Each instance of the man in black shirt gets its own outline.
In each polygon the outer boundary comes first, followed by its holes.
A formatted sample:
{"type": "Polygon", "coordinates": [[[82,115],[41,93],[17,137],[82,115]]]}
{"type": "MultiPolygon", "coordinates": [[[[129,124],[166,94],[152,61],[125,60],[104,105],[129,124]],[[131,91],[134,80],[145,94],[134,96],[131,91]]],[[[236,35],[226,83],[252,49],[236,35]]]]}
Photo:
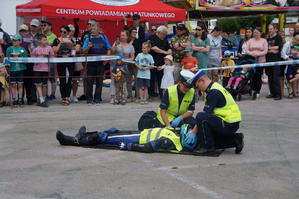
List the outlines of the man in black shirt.
{"type": "MultiPolygon", "coordinates": [[[[273,62],[280,61],[281,59],[281,51],[283,44],[281,36],[277,34],[277,26],[273,24],[269,24],[268,29],[269,33],[269,37],[267,38],[268,46],[268,52],[266,55],[266,61],[269,62],[273,62]]],[[[271,67],[266,67],[266,73],[268,77],[268,81],[270,92],[270,94],[266,97],[269,98],[274,98],[274,100],[281,100],[282,96],[282,94],[280,84],[280,67],[282,66],[269,66],[271,67]]]]}
{"type": "MultiPolygon", "coordinates": [[[[168,30],[165,26],[159,26],[156,33],[150,36],[149,39],[150,42],[152,47],[150,53],[153,57],[154,58],[155,66],[162,66],[164,63],[164,57],[167,55],[172,54],[172,50],[170,45],[166,37],[168,30]]],[[[154,89],[156,79],[158,81],[159,93],[161,99],[163,95],[162,91],[160,88],[163,75],[163,71],[157,71],[157,68],[153,68],[155,69],[151,69],[151,79],[150,81],[149,96],[151,100],[154,96],[154,89]]]]}

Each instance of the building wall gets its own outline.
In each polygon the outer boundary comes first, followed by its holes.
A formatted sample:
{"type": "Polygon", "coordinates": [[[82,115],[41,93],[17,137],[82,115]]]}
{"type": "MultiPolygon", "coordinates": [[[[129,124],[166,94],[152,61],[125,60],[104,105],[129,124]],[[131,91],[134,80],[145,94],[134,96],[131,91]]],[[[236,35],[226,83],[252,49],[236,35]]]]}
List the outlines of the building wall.
{"type": "Polygon", "coordinates": [[[1,0],[0,3],[0,17],[2,21],[2,26],[1,28],[9,34],[12,35],[16,34],[17,29],[16,24],[17,19],[16,14],[16,6],[30,2],[32,0],[1,0]]]}

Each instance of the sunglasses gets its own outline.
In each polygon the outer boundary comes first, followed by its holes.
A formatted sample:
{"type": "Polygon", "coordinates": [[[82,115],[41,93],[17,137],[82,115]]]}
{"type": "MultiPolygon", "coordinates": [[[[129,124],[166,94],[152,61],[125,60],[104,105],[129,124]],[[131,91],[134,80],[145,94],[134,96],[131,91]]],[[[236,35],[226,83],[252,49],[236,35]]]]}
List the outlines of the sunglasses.
{"type": "Polygon", "coordinates": [[[46,27],[48,25],[41,25],[42,27],[46,27]]]}
{"type": "Polygon", "coordinates": [[[67,31],[62,31],[61,29],[60,33],[65,33],[66,35],[67,31]]]}
{"type": "Polygon", "coordinates": [[[250,27],[246,27],[246,30],[252,30],[254,28],[250,27]]]}
{"type": "Polygon", "coordinates": [[[150,31],[157,31],[157,29],[153,29],[150,31]]]}
{"type": "Polygon", "coordinates": [[[87,23],[88,26],[91,26],[93,24],[91,23],[87,23]]]}
{"type": "Polygon", "coordinates": [[[177,31],[183,31],[185,29],[177,28],[177,31]]]}
{"type": "Polygon", "coordinates": [[[202,31],[204,29],[194,29],[197,31],[202,31]]]}

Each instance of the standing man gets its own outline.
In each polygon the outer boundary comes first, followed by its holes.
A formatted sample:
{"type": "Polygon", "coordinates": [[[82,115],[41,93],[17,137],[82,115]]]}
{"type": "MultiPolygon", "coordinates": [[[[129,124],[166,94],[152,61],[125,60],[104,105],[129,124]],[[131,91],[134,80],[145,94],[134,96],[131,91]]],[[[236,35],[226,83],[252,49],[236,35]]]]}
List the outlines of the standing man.
{"type": "MultiPolygon", "coordinates": [[[[83,33],[81,37],[81,45],[82,47],[84,43],[86,39],[86,38],[90,38],[89,39],[93,37],[93,35],[91,33],[91,27],[92,23],[97,23],[96,19],[92,18],[91,17],[88,21],[87,26],[88,30],[84,32],[83,33]]],[[[86,63],[82,63],[84,64],[84,70],[83,68],[84,72],[83,85],[83,94],[77,99],[81,101],[82,100],[86,100],[86,94],[87,80],[86,75],[87,77],[87,70],[86,63]]]]}
{"type": "Polygon", "coordinates": [[[198,70],[198,73],[193,77],[197,77],[197,79],[195,84],[198,90],[206,92],[205,107],[204,105],[203,111],[198,113],[196,117],[196,125],[193,130],[188,132],[185,141],[188,143],[195,143],[198,137],[199,146],[194,150],[194,154],[201,155],[208,154],[212,152],[216,149],[229,148],[235,147],[235,153],[238,154],[243,150],[244,144],[243,140],[244,136],[242,133],[235,133],[239,128],[239,124],[242,120],[241,113],[238,106],[229,92],[219,84],[217,82],[213,82],[204,72],[198,70]],[[198,79],[199,74],[201,75],[198,79]]]}
{"type": "Polygon", "coordinates": [[[180,73],[179,73],[182,67],[180,63],[185,56],[185,54],[184,50],[187,46],[191,46],[191,42],[189,36],[190,35],[186,35],[186,32],[188,32],[186,26],[183,24],[179,24],[177,27],[177,35],[173,36],[171,39],[171,43],[173,51],[174,64],[177,69],[178,72],[175,74],[174,78],[175,82],[178,82],[180,77],[180,73]]]}
{"type": "MultiPolygon", "coordinates": [[[[168,31],[167,27],[163,26],[159,26],[157,29],[157,32],[149,37],[149,40],[152,46],[150,54],[153,56],[155,64],[153,65],[158,66],[162,66],[164,63],[164,57],[167,55],[173,54],[172,53],[171,47],[166,37],[168,31]]],[[[162,90],[160,89],[161,85],[161,81],[163,76],[163,71],[158,71],[157,68],[153,68],[152,70],[151,68],[151,75],[149,93],[149,100],[153,100],[155,87],[155,83],[156,79],[158,82],[158,86],[160,98],[161,100],[163,95],[162,90]]]]}
{"type": "MultiPolygon", "coordinates": [[[[29,50],[31,51],[35,48],[39,46],[38,37],[41,33],[38,31],[40,26],[40,23],[38,19],[32,19],[30,23],[30,30],[29,34],[31,37],[32,38],[31,43],[29,46],[29,50]]],[[[36,86],[33,84],[32,87],[32,93],[31,91],[32,96],[30,100],[29,98],[29,102],[31,99],[31,102],[37,102],[36,86]]],[[[27,71],[30,73],[27,75],[33,76],[33,69],[34,63],[28,63],[27,66],[27,71]]],[[[28,105],[28,100],[27,103],[28,105]]],[[[31,82],[33,83],[33,81],[31,82]]]]}
{"type": "MultiPolygon", "coordinates": [[[[24,76],[23,91],[22,102],[24,105],[24,101],[25,91],[26,93],[27,101],[27,105],[33,105],[32,96],[33,78],[32,80],[33,74],[33,63],[25,63],[26,67],[27,68],[23,70],[24,76]]],[[[30,47],[32,42],[32,38],[30,34],[29,33],[29,27],[25,24],[21,24],[19,28],[19,33],[22,37],[23,39],[21,44],[19,45],[24,48],[25,48],[28,53],[30,54],[31,50],[30,47]]]]}
{"type": "Polygon", "coordinates": [[[1,28],[2,24],[2,21],[0,17],[0,52],[4,52],[2,53],[6,54],[6,49],[10,46],[12,46],[12,41],[8,33],[7,33],[1,28]]]}
{"type": "MultiPolygon", "coordinates": [[[[269,24],[268,29],[269,37],[267,38],[268,46],[268,52],[266,55],[266,62],[272,62],[281,61],[281,51],[283,44],[282,38],[281,37],[277,32],[278,30],[276,25],[274,24],[269,24]]],[[[282,66],[271,66],[265,68],[265,71],[268,77],[268,81],[270,92],[270,94],[265,98],[274,98],[274,100],[281,100],[282,96],[280,85],[280,67],[282,66]]]]}
{"type": "MultiPolygon", "coordinates": [[[[103,79],[106,61],[105,62],[101,61],[98,61],[94,62],[88,62],[87,65],[87,87],[86,96],[87,100],[86,103],[88,106],[92,105],[93,100],[94,101],[96,105],[101,105],[100,104],[102,100],[102,91],[103,79]],[[96,81],[96,85],[94,97],[93,94],[93,88],[94,80],[96,81]]],[[[110,55],[111,53],[111,46],[106,36],[100,34],[100,27],[99,23],[92,23],[91,26],[91,33],[93,36],[93,38],[86,38],[82,48],[84,54],[96,54],[103,55],[105,54],[110,55]]]]}
{"type": "MultiPolygon", "coordinates": [[[[48,45],[52,47],[52,45],[54,41],[57,37],[52,31],[52,24],[50,21],[46,20],[42,20],[41,23],[43,34],[47,37],[47,41],[48,45]]],[[[50,96],[47,97],[48,100],[52,100],[56,99],[55,95],[56,89],[55,69],[55,63],[50,63],[50,67],[49,80],[51,84],[51,92],[50,96]]]]}
{"type": "MultiPolygon", "coordinates": [[[[142,43],[144,42],[145,34],[145,30],[143,26],[141,25],[140,24],[140,16],[139,14],[135,14],[132,16],[133,24],[131,27],[135,27],[137,31],[136,39],[134,40],[138,41],[134,44],[133,45],[135,49],[135,57],[140,53],[142,52],[142,43]]],[[[127,25],[127,23],[128,15],[125,15],[124,18],[124,30],[128,30],[130,28],[127,25]]]]}

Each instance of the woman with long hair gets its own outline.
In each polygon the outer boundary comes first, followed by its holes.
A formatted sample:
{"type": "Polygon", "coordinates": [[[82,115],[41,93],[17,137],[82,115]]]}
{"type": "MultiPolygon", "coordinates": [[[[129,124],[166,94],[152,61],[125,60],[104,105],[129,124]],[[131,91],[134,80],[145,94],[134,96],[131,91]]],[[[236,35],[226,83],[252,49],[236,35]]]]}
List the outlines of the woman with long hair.
{"type": "MultiPolygon", "coordinates": [[[[72,86],[72,77],[74,73],[74,63],[57,63],[57,67],[60,83],[60,89],[61,97],[62,99],[60,104],[66,106],[70,104],[70,97],[72,86]],[[68,70],[69,77],[67,78],[66,70],[68,70]]],[[[60,32],[61,36],[60,37],[55,39],[53,43],[53,50],[57,55],[57,57],[70,57],[72,53],[72,50],[74,50],[74,44],[72,40],[69,37],[70,28],[66,25],[62,25],[60,28],[60,32]]]]}
{"type": "Polygon", "coordinates": [[[199,63],[198,66],[199,69],[206,68],[207,68],[207,54],[210,50],[210,41],[207,37],[207,34],[205,29],[204,24],[200,24],[196,27],[194,36],[191,37],[192,47],[194,51],[193,53],[193,57],[196,57],[199,63]]]}
{"type": "Polygon", "coordinates": [[[238,56],[241,58],[242,56],[246,54],[246,47],[248,42],[253,36],[253,28],[249,27],[248,26],[245,30],[245,34],[244,37],[239,44],[238,52],[238,56]]]}
{"type": "MultiPolygon", "coordinates": [[[[256,59],[258,63],[262,63],[266,62],[266,57],[265,57],[268,51],[268,45],[267,41],[264,37],[261,27],[256,27],[253,32],[254,37],[248,41],[248,43],[246,47],[246,54],[252,56],[256,59]]],[[[264,68],[265,67],[256,67],[256,71],[253,77],[252,82],[252,90],[256,92],[258,97],[260,92],[262,84],[262,76],[264,68]]]]}
{"type": "Polygon", "coordinates": [[[295,28],[289,28],[289,36],[285,38],[286,43],[287,42],[290,41],[292,41],[294,36],[295,30],[295,28]]]}
{"type": "MultiPolygon", "coordinates": [[[[207,57],[208,59],[208,68],[211,68],[220,67],[222,58],[222,44],[221,46],[222,39],[221,35],[223,31],[222,27],[218,25],[215,26],[215,27],[207,37],[209,38],[210,42],[210,50],[207,57]]],[[[218,81],[218,70],[209,70],[208,72],[208,76],[214,81],[218,81]]]]}
{"type": "MultiPolygon", "coordinates": [[[[112,46],[112,53],[118,55],[122,55],[126,59],[133,61],[135,58],[135,49],[133,45],[132,44],[134,41],[136,37],[137,32],[136,28],[130,26],[129,30],[134,29],[134,33],[130,35],[130,32],[126,30],[122,30],[120,34],[119,40],[117,39],[112,46]]],[[[130,74],[126,75],[127,83],[127,90],[128,96],[131,100],[132,101],[132,82],[131,78],[133,74],[135,78],[137,73],[137,69],[134,65],[133,67],[128,65],[127,64],[129,72],[129,73],[130,74]],[[134,73],[135,69],[136,71],[135,76],[134,73]]],[[[112,104],[114,98],[115,92],[115,85],[111,85],[111,101],[110,101],[112,104]]],[[[113,63],[112,63],[110,68],[112,70],[115,64],[113,63]]],[[[111,79],[112,83],[113,79],[111,79]]]]}

